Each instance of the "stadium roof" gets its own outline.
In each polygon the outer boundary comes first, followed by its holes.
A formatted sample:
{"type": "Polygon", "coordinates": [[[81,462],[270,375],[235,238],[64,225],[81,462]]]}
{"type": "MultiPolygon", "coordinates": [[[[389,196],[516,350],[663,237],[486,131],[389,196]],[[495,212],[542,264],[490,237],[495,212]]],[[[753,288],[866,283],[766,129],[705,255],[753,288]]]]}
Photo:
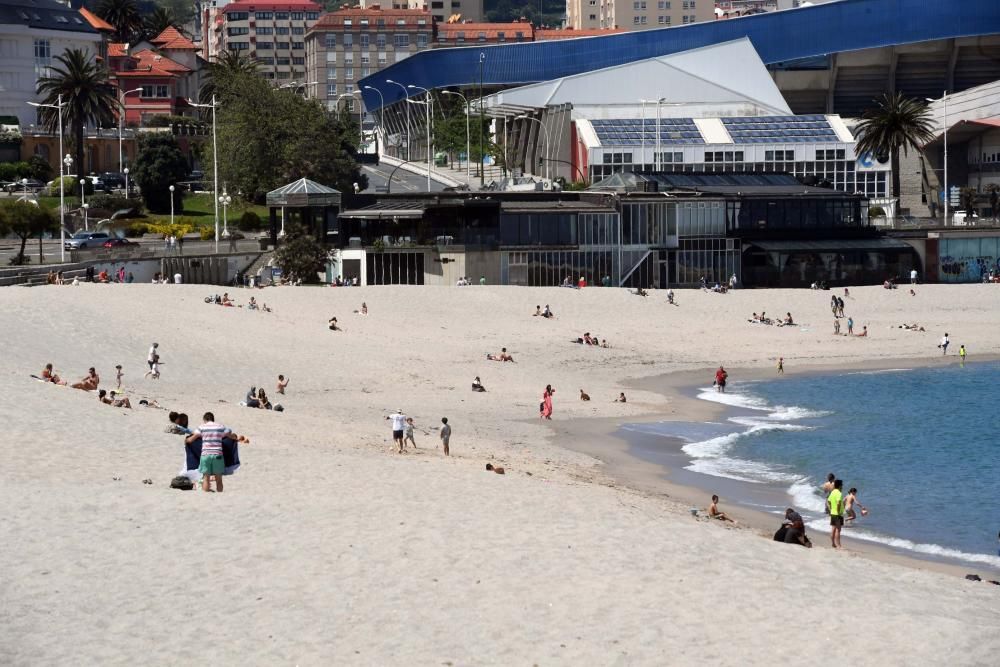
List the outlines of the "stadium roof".
{"type": "Polygon", "coordinates": [[[431,89],[460,86],[509,86],[547,81],[747,37],[765,64],[774,64],[835,53],[963,37],[1000,34],[1000,15],[996,0],[962,0],[958,3],[929,0],[843,0],[836,2],[721,21],[712,21],[674,27],[574,39],[428,50],[421,52],[361,80],[358,87],[363,92],[365,107],[371,111],[399,101],[404,96],[399,87],[384,83],[388,79],[431,89]],[[382,92],[382,98],[373,90],[365,90],[366,85],[382,92]]]}

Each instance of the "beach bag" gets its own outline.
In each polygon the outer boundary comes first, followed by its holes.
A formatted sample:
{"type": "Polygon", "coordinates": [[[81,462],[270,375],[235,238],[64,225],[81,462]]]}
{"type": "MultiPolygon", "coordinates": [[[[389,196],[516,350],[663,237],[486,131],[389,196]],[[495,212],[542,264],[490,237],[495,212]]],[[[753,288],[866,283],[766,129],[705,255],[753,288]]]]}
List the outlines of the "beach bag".
{"type": "Polygon", "coordinates": [[[193,482],[187,476],[178,476],[173,478],[170,484],[170,488],[182,490],[192,490],[194,486],[193,482]]]}

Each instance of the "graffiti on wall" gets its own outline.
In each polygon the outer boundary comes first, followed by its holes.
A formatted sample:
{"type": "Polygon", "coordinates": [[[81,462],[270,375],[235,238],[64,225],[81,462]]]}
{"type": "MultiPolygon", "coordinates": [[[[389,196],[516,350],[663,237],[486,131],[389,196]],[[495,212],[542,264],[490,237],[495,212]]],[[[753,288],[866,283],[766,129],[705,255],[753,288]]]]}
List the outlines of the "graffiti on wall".
{"type": "Polygon", "coordinates": [[[1000,273],[1000,258],[993,256],[984,256],[974,257],[970,256],[956,257],[949,255],[945,255],[940,258],[939,273],[941,282],[982,282],[983,276],[992,273],[1000,273]]]}

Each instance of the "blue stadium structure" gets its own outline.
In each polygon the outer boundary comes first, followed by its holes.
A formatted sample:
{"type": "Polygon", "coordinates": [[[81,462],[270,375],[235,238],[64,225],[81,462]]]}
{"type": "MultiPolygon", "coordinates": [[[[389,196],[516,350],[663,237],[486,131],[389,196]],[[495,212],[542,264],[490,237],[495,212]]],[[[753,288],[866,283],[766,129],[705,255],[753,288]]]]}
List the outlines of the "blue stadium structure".
{"type": "Polygon", "coordinates": [[[483,87],[490,90],[549,80],[748,37],[764,63],[778,74],[777,82],[794,113],[838,113],[849,115],[865,107],[875,93],[894,88],[915,96],[965,89],[995,79],[1000,60],[1000,10],[999,0],[843,0],[821,5],[691,25],[566,40],[430,50],[412,56],[359,82],[369,112],[398,102],[404,97],[400,87],[385,83],[387,78],[427,89],[483,87]],[[851,61],[850,55],[865,54],[865,61],[851,61]]]}

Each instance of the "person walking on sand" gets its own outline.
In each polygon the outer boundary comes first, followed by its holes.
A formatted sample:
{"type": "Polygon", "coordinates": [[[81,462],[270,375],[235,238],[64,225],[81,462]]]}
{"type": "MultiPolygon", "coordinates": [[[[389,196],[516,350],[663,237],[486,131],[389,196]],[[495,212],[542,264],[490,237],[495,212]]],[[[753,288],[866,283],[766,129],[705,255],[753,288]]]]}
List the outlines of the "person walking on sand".
{"type": "Polygon", "coordinates": [[[942,349],[942,354],[945,355],[947,354],[947,349],[950,343],[949,335],[946,331],[938,347],[942,349]]]}
{"type": "Polygon", "coordinates": [[[400,409],[384,419],[392,421],[393,442],[397,445],[399,453],[403,453],[404,447],[404,433],[406,426],[406,417],[400,409]]]}
{"type": "Polygon", "coordinates": [[[417,448],[414,437],[414,423],[412,417],[407,417],[405,422],[404,437],[403,443],[405,448],[406,443],[409,442],[415,450],[417,448]]]}
{"type": "Polygon", "coordinates": [[[154,366],[158,360],[158,342],[153,342],[147,355],[147,362],[149,369],[144,375],[144,378],[148,377],[154,373],[154,366]]]}
{"type": "Polygon", "coordinates": [[[716,372],[715,377],[715,385],[718,393],[725,393],[725,388],[728,376],[728,374],[721,364],[719,368],[716,372]]]}
{"type": "Polygon", "coordinates": [[[202,490],[210,493],[213,476],[216,483],[216,492],[223,492],[223,476],[225,465],[223,454],[223,439],[233,435],[229,428],[220,423],[216,422],[213,412],[206,412],[203,416],[204,422],[190,435],[186,439],[186,443],[191,444],[201,437],[202,445],[199,471],[202,475],[202,490]]]}
{"type": "Polygon", "coordinates": [[[777,365],[777,373],[780,375],[784,375],[783,358],[781,357],[780,356],[777,365]]]}
{"type": "Polygon", "coordinates": [[[845,503],[842,491],[843,481],[839,479],[834,481],[833,489],[828,496],[825,504],[827,512],[830,516],[831,532],[831,543],[833,547],[837,549],[841,548],[841,533],[844,522],[844,507],[845,503]]]}
{"type": "Polygon", "coordinates": [[[285,389],[288,385],[289,379],[286,379],[284,375],[279,374],[277,384],[276,392],[279,394],[285,394],[285,389]]]}
{"type": "Polygon", "coordinates": [[[440,437],[442,444],[444,456],[450,456],[450,439],[452,430],[448,422],[448,417],[442,417],[442,427],[440,431],[440,437]]]}
{"type": "Polygon", "coordinates": [[[551,419],[553,408],[552,395],[555,391],[549,383],[545,388],[540,406],[540,418],[551,419]]]}

